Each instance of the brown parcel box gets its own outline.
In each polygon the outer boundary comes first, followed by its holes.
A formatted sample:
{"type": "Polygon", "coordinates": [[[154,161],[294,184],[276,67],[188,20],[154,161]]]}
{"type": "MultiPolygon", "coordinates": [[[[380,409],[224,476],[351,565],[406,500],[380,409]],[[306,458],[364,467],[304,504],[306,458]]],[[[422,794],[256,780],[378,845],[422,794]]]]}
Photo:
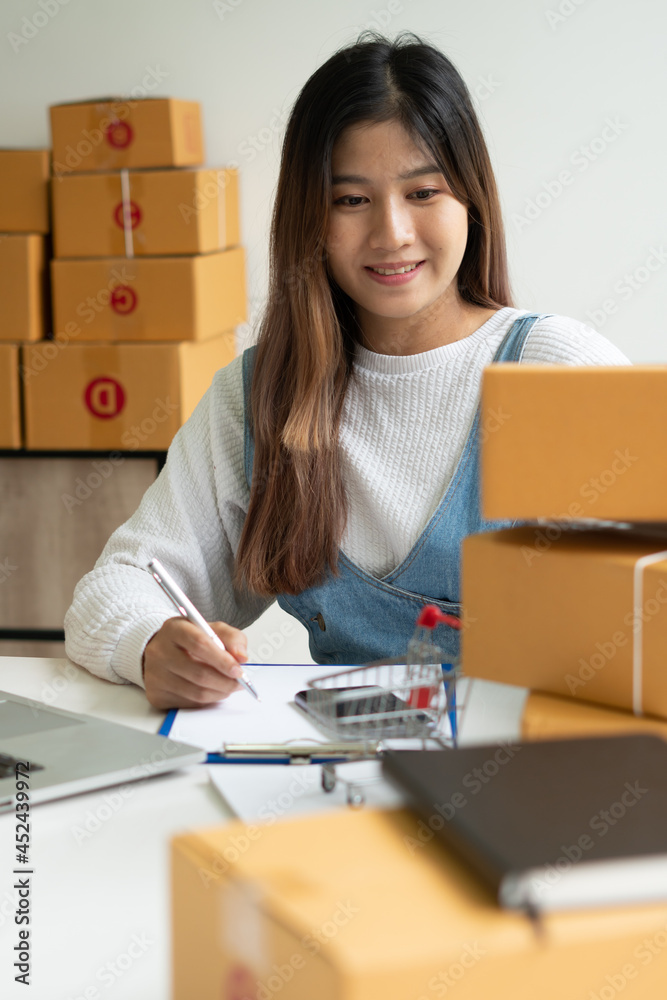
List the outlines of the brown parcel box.
{"type": "Polygon", "coordinates": [[[436,841],[427,826],[407,811],[346,810],[254,827],[236,823],[183,835],[172,841],[173,1000],[427,1000],[450,995],[465,1000],[608,1000],[627,983],[632,1000],[659,1000],[667,977],[667,905],[649,905],[545,915],[541,937],[522,914],[501,910],[473,875],[436,841]]]}
{"type": "Polygon", "coordinates": [[[0,341],[14,341],[12,342],[40,340],[45,334],[44,305],[45,259],[44,236],[35,234],[10,234],[0,237],[0,341]]]}
{"type": "Polygon", "coordinates": [[[238,174],[237,169],[175,169],[132,172],[74,174],[52,182],[53,206],[54,251],[56,257],[80,257],[195,254],[239,245],[238,174]],[[128,181],[123,193],[123,177],[128,181]]]}
{"type": "Polygon", "coordinates": [[[651,715],[667,718],[667,553],[667,538],[628,537],[619,531],[575,531],[553,526],[515,528],[467,536],[462,544],[462,600],[464,621],[461,654],[464,674],[634,711],[633,674],[642,682],[638,706],[651,715]],[[634,577],[638,559],[658,552],[663,555],[637,573],[643,590],[635,596],[634,577]]]}
{"type": "Polygon", "coordinates": [[[113,170],[125,168],[195,166],[204,163],[204,153],[200,103],[167,98],[119,99],[102,98],[98,100],[53,105],[50,109],[54,176],[58,178],[75,171],[113,170]]]}
{"type": "Polygon", "coordinates": [[[49,202],[50,155],[48,149],[0,149],[0,232],[46,233],[50,231],[49,202]]]}
{"type": "Polygon", "coordinates": [[[16,449],[21,447],[21,434],[19,388],[18,355],[19,350],[18,345],[0,344],[0,448],[16,449]]]}
{"type": "Polygon", "coordinates": [[[87,260],[55,259],[51,268],[55,330],[64,333],[72,322],[77,325],[79,341],[99,341],[202,340],[232,329],[246,320],[246,292],[244,251],[242,246],[210,254],[151,258],[95,258],[87,260]]]}
{"type": "Polygon", "coordinates": [[[232,332],[203,342],[107,345],[47,342],[23,348],[24,401],[27,449],[108,449],[154,451],[167,449],[176,431],[191,413],[209,386],[216,371],[230,362],[235,356],[234,336],[232,332]]]}
{"type": "Polygon", "coordinates": [[[589,736],[615,735],[626,732],[653,733],[667,739],[667,721],[647,716],[639,717],[628,711],[621,711],[584,703],[568,698],[533,691],[529,693],[524,706],[521,721],[521,738],[527,740],[570,738],[589,736]]]}
{"type": "Polygon", "coordinates": [[[488,519],[582,518],[667,521],[667,365],[616,366],[612,367],[505,364],[487,366],[482,381],[482,425],[486,430],[482,446],[481,469],[483,515],[488,519]]]}

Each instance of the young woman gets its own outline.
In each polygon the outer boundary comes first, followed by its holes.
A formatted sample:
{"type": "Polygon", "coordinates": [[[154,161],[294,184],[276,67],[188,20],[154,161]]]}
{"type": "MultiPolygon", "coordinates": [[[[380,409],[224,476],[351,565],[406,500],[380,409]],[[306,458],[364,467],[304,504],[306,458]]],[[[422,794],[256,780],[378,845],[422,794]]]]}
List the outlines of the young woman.
{"type": "MultiPolygon", "coordinates": [[[[428,601],[453,614],[459,611],[459,549],[464,535],[512,523],[481,520],[478,481],[478,406],[482,368],[504,360],[568,364],[629,364],[628,359],[599,333],[568,317],[532,314],[512,306],[500,208],[489,157],[468,91],[454,67],[439,50],[409,35],[393,42],[376,36],[336,53],[311,77],[298,97],[287,126],[271,230],[270,290],[257,344],[216,374],[210,388],[172,442],[165,467],[130,520],[113,534],[94,569],[79,584],[65,622],[68,656],[102,677],[141,684],[155,707],[198,706],[218,701],[234,691],[247,648],[242,630],[275,599],[308,629],[312,656],[318,663],[359,663],[404,651],[420,607],[428,601]],[[145,566],[154,555],[164,562],[228,648],[221,652],[196,627],[175,615],[145,566]]],[[[456,655],[458,635],[453,629],[443,639],[448,655],[456,655]]]]}

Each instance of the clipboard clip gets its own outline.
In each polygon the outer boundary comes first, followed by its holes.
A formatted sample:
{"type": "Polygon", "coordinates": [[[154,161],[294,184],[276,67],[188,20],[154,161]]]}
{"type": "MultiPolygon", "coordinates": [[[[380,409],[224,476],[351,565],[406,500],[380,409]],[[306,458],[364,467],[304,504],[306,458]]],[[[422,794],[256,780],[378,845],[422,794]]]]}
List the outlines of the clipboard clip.
{"type": "Polygon", "coordinates": [[[220,752],[223,757],[230,762],[250,762],[283,763],[291,765],[299,765],[337,763],[366,760],[379,756],[384,749],[381,741],[362,741],[356,742],[339,742],[305,743],[248,743],[241,744],[223,743],[220,752]]]}

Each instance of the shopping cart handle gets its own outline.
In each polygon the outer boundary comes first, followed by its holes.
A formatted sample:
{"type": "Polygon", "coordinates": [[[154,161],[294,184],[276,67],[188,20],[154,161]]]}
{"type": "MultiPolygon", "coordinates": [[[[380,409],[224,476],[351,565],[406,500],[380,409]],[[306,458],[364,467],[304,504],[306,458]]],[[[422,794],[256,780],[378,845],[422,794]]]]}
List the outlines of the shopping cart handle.
{"type": "Polygon", "coordinates": [[[424,627],[432,630],[439,623],[445,624],[456,629],[461,629],[461,620],[457,617],[441,612],[438,606],[427,604],[422,609],[417,620],[417,627],[424,627]]]}

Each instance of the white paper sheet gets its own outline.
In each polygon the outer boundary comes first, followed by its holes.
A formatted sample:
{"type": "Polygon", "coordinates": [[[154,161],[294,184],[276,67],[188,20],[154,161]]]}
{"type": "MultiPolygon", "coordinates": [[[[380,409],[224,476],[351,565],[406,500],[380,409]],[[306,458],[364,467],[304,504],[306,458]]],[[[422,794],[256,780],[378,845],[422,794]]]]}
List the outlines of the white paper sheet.
{"type": "Polygon", "coordinates": [[[321,765],[290,766],[272,765],[209,765],[210,779],[232,810],[248,823],[260,821],[271,823],[283,818],[339,808],[348,808],[346,781],[353,783],[354,788],[362,792],[366,806],[388,808],[403,805],[403,796],[381,778],[381,766],[377,760],[336,765],[337,784],[332,792],[325,792],[321,785],[321,765]]]}
{"type": "Polygon", "coordinates": [[[297,692],[307,687],[307,682],[312,678],[331,673],[333,668],[310,664],[284,665],[264,665],[255,666],[245,665],[247,674],[261,698],[259,702],[244,690],[236,692],[218,705],[205,709],[182,709],[177,714],[170,733],[171,738],[203,748],[210,752],[219,750],[223,742],[257,742],[272,743],[298,739],[316,739],[322,742],[328,738],[300,712],[290,704],[297,692]]]}

